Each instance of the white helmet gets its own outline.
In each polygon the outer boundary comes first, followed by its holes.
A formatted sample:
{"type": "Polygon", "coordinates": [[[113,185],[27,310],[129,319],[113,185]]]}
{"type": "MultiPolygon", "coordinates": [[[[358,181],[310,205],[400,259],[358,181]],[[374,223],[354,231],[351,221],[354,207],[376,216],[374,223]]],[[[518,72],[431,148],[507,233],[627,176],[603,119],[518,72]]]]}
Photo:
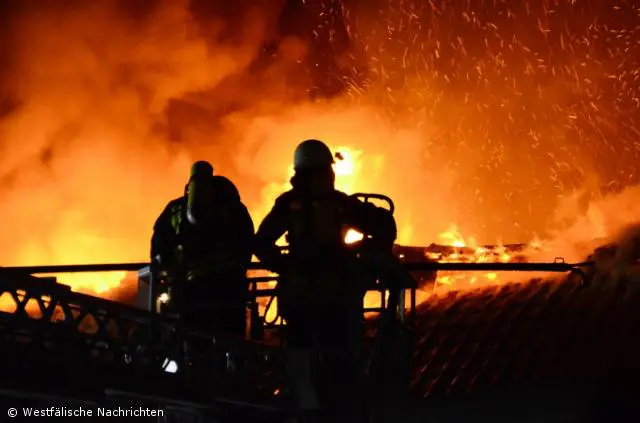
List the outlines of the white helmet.
{"type": "Polygon", "coordinates": [[[331,166],[334,162],[333,154],[327,145],[320,141],[314,139],[310,139],[304,141],[298,145],[294,153],[294,170],[300,170],[331,166]]]}

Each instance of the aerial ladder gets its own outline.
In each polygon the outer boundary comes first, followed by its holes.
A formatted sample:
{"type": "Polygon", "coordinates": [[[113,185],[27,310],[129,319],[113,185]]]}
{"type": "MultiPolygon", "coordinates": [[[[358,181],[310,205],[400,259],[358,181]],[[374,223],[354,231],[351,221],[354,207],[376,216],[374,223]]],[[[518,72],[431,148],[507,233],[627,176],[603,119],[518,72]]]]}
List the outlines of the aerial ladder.
{"type": "MultiPolygon", "coordinates": [[[[154,278],[148,263],[122,264],[13,267],[0,267],[0,397],[40,404],[84,404],[89,407],[111,404],[134,404],[138,407],[165,410],[164,421],[279,421],[295,412],[288,390],[279,335],[282,319],[264,320],[278,292],[273,287],[278,275],[271,275],[256,262],[250,268],[267,276],[248,277],[251,287],[248,308],[250,312],[250,333],[247,339],[237,339],[193,330],[161,312],[166,293],[154,278]],[[35,276],[60,273],[134,271],[139,275],[138,299],[136,307],[122,304],[73,291],[53,278],[35,276]],[[184,345],[194,339],[204,340],[209,345],[206,360],[193,363],[184,356],[184,345]],[[267,304],[261,316],[258,312],[258,302],[267,304]]],[[[417,312],[416,292],[418,283],[400,285],[372,279],[369,289],[380,297],[378,306],[362,309],[369,315],[367,333],[367,376],[375,387],[409,385],[413,323],[417,312]],[[390,382],[389,373],[380,370],[404,367],[404,371],[391,372],[402,376],[390,382]]],[[[580,266],[557,261],[552,263],[441,263],[425,260],[401,263],[408,272],[433,275],[439,270],[475,271],[479,270],[569,272],[581,274],[580,266]]],[[[359,194],[361,201],[383,201],[393,214],[394,204],[386,196],[359,194]]],[[[398,247],[397,256],[401,259],[421,251],[421,247],[398,247]]]]}

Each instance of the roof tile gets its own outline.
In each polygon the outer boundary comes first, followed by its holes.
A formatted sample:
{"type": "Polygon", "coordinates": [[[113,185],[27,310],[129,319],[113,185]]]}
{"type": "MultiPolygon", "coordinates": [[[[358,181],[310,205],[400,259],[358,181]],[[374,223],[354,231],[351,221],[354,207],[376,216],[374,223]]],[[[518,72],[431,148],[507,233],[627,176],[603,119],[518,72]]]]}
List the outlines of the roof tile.
{"type": "Polygon", "coordinates": [[[462,394],[494,386],[502,387],[534,382],[546,382],[580,380],[593,381],[614,378],[622,379],[640,376],[639,354],[640,343],[635,341],[640,334],[640,288],[624,282],[584,287],[572,282],[533,280],[525,283],[484,288],[468,292],[452,292],[433,299],[420,309],[416,329],[419,334],[414,353],[416,372],[413,382],[413,390],[422,396],[462,394]]]}

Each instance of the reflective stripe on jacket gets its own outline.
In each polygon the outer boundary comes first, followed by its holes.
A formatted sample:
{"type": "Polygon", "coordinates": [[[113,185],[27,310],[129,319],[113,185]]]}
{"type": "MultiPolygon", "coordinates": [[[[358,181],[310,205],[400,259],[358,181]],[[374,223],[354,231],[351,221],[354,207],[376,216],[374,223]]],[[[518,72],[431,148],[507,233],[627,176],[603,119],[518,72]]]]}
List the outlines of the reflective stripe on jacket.
{"type": "Polygon", "coordinates": [[[185,280],[190,281],[199,278],[207,277],[220,269],[221,265],[218,255],[214,254],[197,255],[191,256],[185,252],[183,240],[185,236],[184,229],[186,207],[184,202],[180,202],[173,205],[170,212],[171,226],[179,242],[173,250],[173,265],[177,268],[185,272],[185,280]]]}

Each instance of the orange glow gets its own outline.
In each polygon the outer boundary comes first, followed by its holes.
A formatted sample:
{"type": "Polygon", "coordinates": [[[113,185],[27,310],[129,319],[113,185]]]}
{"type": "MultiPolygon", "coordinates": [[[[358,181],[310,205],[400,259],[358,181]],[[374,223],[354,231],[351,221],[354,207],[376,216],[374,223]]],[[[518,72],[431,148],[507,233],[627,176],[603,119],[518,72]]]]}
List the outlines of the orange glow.
{"type": "MultiPolygon", "coordinates": [[[[442,262],[508,262],[512,259],[511,255],[507,253],[505,248],[499,244],[495,247],[489,248],[478,246],[474,238],[470,237],[466,239],[460,233],[456,225],[452,225],[450,229],[440,234],[441,244],[456,247],[471,251],[464,253],[454,253],[444,257],[436,255],[434,255],[429,258],[442,262]]],[[[479,273],[481,272],[438,272],[435,289],[447,289],[445,290],[455,289],[476,288],[476,287],[502,283],[497,273],[493,272],[479,273]]]]}
{"type": "Polygon", "coordinates": [[[357,242],[363,239],[363,234],[355,230],[351,229],[349,229],[346,234],[345,237],[345,243],[350,244],[356,243],[357,242]]]}
{"type": "MultiPolygon", "coordinates": [[[[7,36],[0,37],[0,57],[9,57],[0,82],[0,194],[0,264],[6,266],[147,261],[152,225],[169,200],[181,196],[192,161],[205,159],[236,182],[257,227],[280,193],[288,189],[293,150],[302,139],[321,138],[344,157],[335,164],[337,187],[346,192],[374,192],[389,195],[395,202],[400,244],[422,246],[438,243],[462,250],[432,259],[446,261],[509,261],[517,258],[501,244],[516,242],[529,243],[521,255],[528,261],[582,260],[601,242],[608,242],[640,216],[640,178],[637,167],[640,112],[637,87],[639,43],[640,14],[637,2],[485,2],[402,2],[375,2],[380,11],[357,7],[344,15],[353,50],[340,55],[330,67],[307,55],[320,50],[301,37],[274,35],[281,10],[270,0],[252,2],[252,7],[232,12],[214,0],[205,14],[182,0],[137,9],[125,2],[99,0],[62,8],[51,2],[30,2],[18,11],[6,10],[7,36]],[[346,85],[340,93],[310,98],[309,88],[320,84],[313,73],[324,69],[346,85]],[[276,52],[264,58],[265,45],[279,44],[276,52]]],[[[122,292],[124,273],[58,276],[75,290],[111,298],[122,292]]],[[[439,273],[435,291],[505,283],[534,275],[439,273]]],[[[356,234],[348,232],[345,240],[352,243],[356,234]]]]}

